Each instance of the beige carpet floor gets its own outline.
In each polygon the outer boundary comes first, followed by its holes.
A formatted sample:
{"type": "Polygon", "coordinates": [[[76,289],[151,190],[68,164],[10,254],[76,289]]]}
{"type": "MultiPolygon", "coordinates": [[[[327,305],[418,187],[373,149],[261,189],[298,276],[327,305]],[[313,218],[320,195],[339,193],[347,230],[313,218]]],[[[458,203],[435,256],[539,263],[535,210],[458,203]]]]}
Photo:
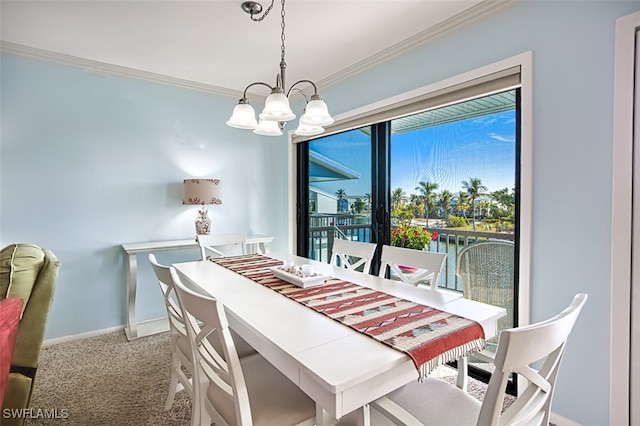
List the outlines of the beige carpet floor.
{"type": "MultiPolygon", "coordinates": [[[[170,366],[169,333],[164,333],[127,342],[123,330],[101,336],[44,347],[42,351],[39,369],[31,405],[34,417],[27,421],[27,425],[122,426],[168,425],[187,426],[190,422],[190,403],[184,391],[178,394],[170,411],[163,410],[168,387],[170,366]],[[53,413],[59,417],[46,419],[46,412],[53,413]]],[[[483,383],[470,379],[469,392],[480,400],[484,396],[485,387],[483,383]]],[[[442,366],[436,373],[450,382],[455,381],[455,371],[442,366]]]]}
{"type": "Polygon", "coordinates": [[[185,392],[179,393],[171,410],[167,412],[163,410],[169,382],[170,366],[169,333],[164,333],[127,342],[124,331],[100,336],[46,347],[42,350],[36,384],[31,404],[33,408],[45,410],[57,409],[60,414],[64,409],[68,414],[68,419],[51,419],[37,418],[29,420],[28,425],[118,426],[167,425],[190,425],[190,402],[185,392]]]}

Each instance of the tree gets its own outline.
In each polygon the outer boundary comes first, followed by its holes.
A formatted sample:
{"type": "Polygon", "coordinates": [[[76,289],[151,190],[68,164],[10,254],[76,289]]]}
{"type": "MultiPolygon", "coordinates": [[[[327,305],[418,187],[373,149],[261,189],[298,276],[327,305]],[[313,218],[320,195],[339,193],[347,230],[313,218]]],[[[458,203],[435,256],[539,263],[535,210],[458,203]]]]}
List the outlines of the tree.
{"type": "Polygon", "coordinates": [[[438,184],[429,182],[421,181],[415,189],[418,190],[423,198],[426,223],[427,228],[429,225],[429,205],[433,203],[434,191],[438,188],[438,184]]]}
{"type": "Polygon", "coordinates": [[[372,208],[372,204],[371,206],[372,201],[372,197],[370,193],[366,193],[364,197],[365,206],[365,210],[371,210],[372,208]]]}
{"type": "Polygon", "coordinates": [[[500,190],[492,192],[491,196],[497,206],[499,211],[498,214],[499,218],[513,220],[515,213],[515,191],[509,192],[508,187],[500,190]]]}
{"type": "Polygon", "coordinates": [[[462,186],[466,191],[471,199],[472,208],[473,226],[473,230],[476,231],[476,215],[475,202],[480,196],[485,194],[488,189],[482,185],[480,178],[470,178],[469,181],[462,181],[462,186]]]}
{"type": "Polygon", "coordinates": [[[405,202],[406,202],[406,198],[405,193],[402,188],[397,188],[392,192],[391,197],[391,210],[394,211],[400,209],[405,202]]]}
{"type": "Polygon", "coordinates": [[[408,202],[405,206],[412,213],[413,217],[421,217],[424,213],[423,201],[423,197],[419,195],[415,194],[410,194],[408,202]]]}
{"type": "Polygon", "coordinates": [[[444,190],[438,195],[437,199],[438,205],[442,208],[444,212],[445,220],[447,220],[452,206],[454,195],[448,190],[444,190]]]}
{"type": "Polygon", "coordinates": [[[365,203],[362,199],[358,197],[354,202],[352,206],[352,207],[356,213],[362,213],[365,207],[365,203]]]}
{"type": "Polygon", "coordinates": [[[457,208],[458,214],[463,216],[466,221],[467,217],[466,213],[469,207],[469,197],[467,193],[462,191],[460,191],[458,195],[456,206],[457,208]]]}
{"type": "Polygon", "coordinates": [[[339,211],[347,211],[348,207],[348,203],[346,202],[347,198],[347,194],[345,190],[340,188],[334,193],[337,197],[338,212],[339,211]]]}

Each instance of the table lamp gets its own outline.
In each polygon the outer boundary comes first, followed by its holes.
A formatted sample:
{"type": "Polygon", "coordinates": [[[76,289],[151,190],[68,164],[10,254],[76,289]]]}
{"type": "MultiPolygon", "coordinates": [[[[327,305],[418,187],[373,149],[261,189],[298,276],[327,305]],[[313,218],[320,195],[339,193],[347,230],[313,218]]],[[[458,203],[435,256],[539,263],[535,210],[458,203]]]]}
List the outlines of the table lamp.
{"type": "Polygon", "coordinates": [[[195,225],[197,235],[206,235],[210,234],[211,228],[211,222],[208,216],[208,212],[204,205],[218,205],[222,204],[220,196],[220,179],[215,179],[202,178],[200,179],[185,179],[183,189],[183,198],[182,203],[185,205],[202,205],[198,212],[195,225]]]}

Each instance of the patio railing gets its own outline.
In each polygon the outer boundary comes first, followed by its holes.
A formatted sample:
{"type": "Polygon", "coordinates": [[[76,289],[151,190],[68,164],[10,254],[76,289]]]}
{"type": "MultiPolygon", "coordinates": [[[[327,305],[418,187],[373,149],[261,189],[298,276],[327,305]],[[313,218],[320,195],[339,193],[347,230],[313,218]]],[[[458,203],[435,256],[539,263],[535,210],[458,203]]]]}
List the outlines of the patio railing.
{"type": "MultiPolygon", "coordinates": [[[[361,224],[353,223],[353,215],[332,215],[330,216],[312,217],[309,230],[309,257],[319,261],[328,262],[332,247],[334,238],[339,238],[357,241],[370,241],[370,236],[372,232],[371,224],[361,224]]],[[[453,228],[445,228],[425,227],[429,232],[438,232],[438,238],[431,243],[430,251],[448,253],[447,263],[441,276],[439,286],[453,291],[462,291],[462,281],[455,275],[457,254],[465,246],[471,243],[489,239],[514,241],[514,234],[507,232],[470,231],[453,228]]]]}

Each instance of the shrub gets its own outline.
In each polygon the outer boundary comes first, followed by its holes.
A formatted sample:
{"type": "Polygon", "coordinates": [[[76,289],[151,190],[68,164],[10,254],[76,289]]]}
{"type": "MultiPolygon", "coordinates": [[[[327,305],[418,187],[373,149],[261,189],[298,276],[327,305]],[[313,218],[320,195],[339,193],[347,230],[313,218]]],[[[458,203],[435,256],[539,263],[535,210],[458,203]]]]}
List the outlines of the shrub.
{"type": "Polygon", "coordinates": [[[391,240],[391,245],[393,246],[402,247],[419,250],[424,250],[429,248],[431,241],[437,239],[437,232],[432,233],[419,226],[412,227],[407,225],[401,225],[392,231],[391,240]]]}
{"type": "Polygon", "coordinates": [[[467,222],[464,217],[450,215],[447,219],[446,223],[448,227],[462,227],[467,225],[467,222]]]}

